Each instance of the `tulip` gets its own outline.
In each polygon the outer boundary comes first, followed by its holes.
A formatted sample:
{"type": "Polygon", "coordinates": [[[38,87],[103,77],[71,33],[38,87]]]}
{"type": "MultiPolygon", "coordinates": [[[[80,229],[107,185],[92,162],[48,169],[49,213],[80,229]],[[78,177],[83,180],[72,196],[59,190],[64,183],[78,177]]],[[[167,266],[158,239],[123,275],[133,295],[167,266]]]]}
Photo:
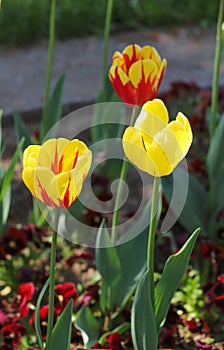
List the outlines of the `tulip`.
{"type": "Polygon", "coordinates": [[[114,89],[120,98],[127,104],[142,106],[146,101],[154,99],[157,95],[158,90],[165,72],[167,62],[164,58],[162,61],[156,49],[151,46],[147,46],[141,47],[135,44],[126,47],[122,53],[116,51],[113,56],[112,61],[112,65],[109,72],[109,78],[114,89]]]}
{"type": "Polygon", "coordinates": [[[155,100],[145,103],[133,127],[129,126],[125,131],[122,139],[124,151],[128,159],[140,169],[148,173],[153,176],[158,177],[169,175],[178,164],[186,155],[192,142],[193,137],[190,123],[183,113],[179,112],[175,120],[168,123],[169,117],[167,109],[162,100],[158,99],[153,99],[155,100]]]}
{"type": "Polygon", "coordinates": [[[92,156],[91,152],[84,143],[76,139],[70,141],[70,140],[63,138],[56,139],[49,139],[42,145],[31,145],[26,148],[23,155],[23,168],[22,177],[24,182],[34,197],[48,206],[60,208],[66,208],[70,206],[80,194],[83,182],[90,168],[92,156]]]}

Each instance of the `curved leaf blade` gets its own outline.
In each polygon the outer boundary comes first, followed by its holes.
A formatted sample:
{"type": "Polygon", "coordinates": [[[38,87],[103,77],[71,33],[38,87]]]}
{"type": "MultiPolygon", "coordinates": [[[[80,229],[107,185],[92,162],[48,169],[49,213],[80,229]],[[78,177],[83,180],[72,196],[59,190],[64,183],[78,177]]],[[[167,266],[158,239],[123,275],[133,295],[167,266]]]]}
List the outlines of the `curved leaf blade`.
{"type": "Polygon", "coordinates": [[[151,302],[150,289],[150,272],[151,271],[147,270],[141,279],[138,285],[134,299],[132,310],[131,326],[132,334],[132,338],[135,350],[157,350],[158,346],[158,337],[154,312],[153,307],[151,302]]]}
{"type": "Polygon", "coordinates": [[[187,241],[178,253],[170,256],[167,260],[165,264],[162,276],[155,288],[155,309],[156,325],[158,333],[166,318],[170,304],[172,298],[175,292],[178,287],[181,280],[187,269],[189,262],[190,256],[198,236],[201,229],[196,229],[193,234],[189,237],[187,241]]]}
{"type": "Polygon", "coordinates": [[[71,299],[62,313],[59,317],[53,329],[51,341],[49,345],[49,350],[69,350],[70,348],[71,339],[72,323],[73,300],[71,299]]]}

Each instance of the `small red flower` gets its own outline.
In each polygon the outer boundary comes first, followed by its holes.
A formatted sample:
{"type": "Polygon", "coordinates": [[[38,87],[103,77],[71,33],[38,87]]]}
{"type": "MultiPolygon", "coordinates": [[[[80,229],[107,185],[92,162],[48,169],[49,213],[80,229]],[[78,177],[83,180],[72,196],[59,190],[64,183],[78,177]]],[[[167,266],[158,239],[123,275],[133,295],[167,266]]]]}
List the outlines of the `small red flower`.
{"type": "Polygon", "coordinates": [[[27,334],[26,333],[25,327],[22,324],[18,323],[10,323],[12,324],[7,324],[1,329],[1,333],[3,340],[4,343],[8,345],[17,346],[21,345],[20,344],[20,341],[23,335],[27,334]]]}
{"type": "Polygon", "coordinates": [[[33,283],[32,282],[28,282],[26,283],[21,283],[19,287],[19,293],[23,299],[26,299],[28,301],[32,300],[33,296],[35,292],[35,287],[33,283]]]}
{"type": "Polygon", "coordinates": [[[70,300],[71,299],[73,299],[73,303],[75,303],[77,299],[78,295],[78,293],[75,284],[70,282],[66,282],[66,283],[56,285],[55,290],[55,306],[57,314],[62,312],[70,300]]]}
{"type": "Polygon", "coordinates": [[[114,333],[109,334],[106,338],[108,343],[109,343],[110,347],[111,350],[119,350],[120,348],[121,343],[122,339],[121,334],[120,334],[116,332],[114,333]]]}

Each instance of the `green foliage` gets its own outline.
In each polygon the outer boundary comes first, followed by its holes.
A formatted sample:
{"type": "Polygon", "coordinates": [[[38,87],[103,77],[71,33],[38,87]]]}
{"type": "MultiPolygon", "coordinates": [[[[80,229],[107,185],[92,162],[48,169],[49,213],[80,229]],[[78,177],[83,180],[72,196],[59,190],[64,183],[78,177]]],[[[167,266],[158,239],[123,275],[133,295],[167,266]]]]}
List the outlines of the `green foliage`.
{"type": "Polygon", "coordinates": [[[135,350],[157,350],[158,346],[158,336],[155,317],[151,299],[150,290],[150,272],[149,270],[145,272],[138,285],[135,295],[132,310],[131,326],[132,330],[132,338],[135,350]]]}
{"type": "Polygon", "coordinates": [[[51,341],[49,345],[49,348],[46,348],[46,350],[69,350],[70,348],[71,335],[72,327],[72,318],[73,304],[73,300],[71,299],[62,313],[59,317],[53,329],[51,341]]]}
{"type": "Polygon", "coordinates": [[[189,319],[196,318],[201,318],[204,310],[203,308],[204,306],[204,297],[203,292],[201,288],[201,280],[199,272],[196,270],[190,270],[183,278],[180,286],[174,296],[172,300],[172,303],[179,303],[184,306],[185,310],[186,310],[187,316],[189,319]]]}
{"type": "Polygon", "coordinates": [[[90,308],[88,307],[84,307],[77,313],[76,322],[76,327],[81,331],[83,339],[85,345],[90,346],[94,344],[98,339],[100,334],[100,332],[102,325],[102,320],[95,318],[90,308]]]}
{"type": "Polygon", "coordinates": [[[2,0],[1,10],[0,15],[0,43],[11,45],[21,45],[32,43],[41,39],[42,38],[47,36],[48,32],[49,1],[43,0],[23,0],[25,1],[17,0],[2,0]]]}
{"type": "Polygon", "coordinates": [[[159,332],[166,318],[169,307],[173,296],[179,285],[181,280],[187,269],[189,262],[190,256],[195,244],[197,238],[200,231],[198,228],[190,237],[178,253],[170,256],[167,260],[165,264],[162,276],[155,288],[155,310],[157,330],[159,332]]]}
{"type": "MultiPolygon", "coordinates": [[[[127,0],[114,0],[112,19],[113,23],[118,25],[120,30],[138,28],[139,26],[156,27],[177,25],[196,24],[207,25],[205,24],[215,23],[218,6],[218,2],[212,1],[196,0],[135,0],[131,1],[127,0]]],[[[0,13],[0,43],[10,45],[21,45],[33,43],[47,37],[48,33],[50,4],[50,0],[2,0],[2,9],[0,13]]],[[[62,1],[57,1],[56,24],[56,34],[59,39],[63,39],[74,36],[80,36],[92,34],[102,34],[104,28],[104,24],[106,7],[106,0],[97,0],[93,2],[92,0],[64,0],[62,1]]]]}

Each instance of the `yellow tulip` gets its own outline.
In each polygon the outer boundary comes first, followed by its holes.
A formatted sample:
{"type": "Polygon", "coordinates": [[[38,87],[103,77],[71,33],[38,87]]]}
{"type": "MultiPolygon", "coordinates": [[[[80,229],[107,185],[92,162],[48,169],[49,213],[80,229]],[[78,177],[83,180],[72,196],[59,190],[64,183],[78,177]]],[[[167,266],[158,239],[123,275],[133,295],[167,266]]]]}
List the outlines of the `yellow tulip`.
{"type": "Polygon", "coordinates": [[[125,48],[122,53],[116,51],[113,56],[112,61],[112,65],[109,72],[109,78],[112,85],[117,94],[125,103],[140,106],[142,106],[146,101],[154,99],[156,97],[165,72],[167,62],[164,58],[162,61],[157,51],[154,47],[148,45],[141,48],[139,45],[133,44],[135,45],[130,45],[125,48]]]}
{"type": "Polygon", "coordinates": [[[176,120],[169,123],[169,117],[167,109],[162,100],[158,99],[155,99],[144,104],[140,113],[133,127],[129,126],[125,131],[122,139],[124,151],[128,159],[140,169],[148,173],[153,176],[158,177],[169,175],[178,164],[187,154],[193,139],[190,123],[183,113],[179,112],[176,118],[176,120]]]}
{"type": "Polygon", "coordinates": [[[26,148],[23,155],[23,168],[22,177],[25,184],[35,198],[51,207],[66,208],[70,206],[77,198],[81,191],[83,182],[90,168],[92,158],[92,154],[85,144],[77,139],[71,140],[63,138],[59,138],[57,139],[49,139],[42,145],[31,145],[26,148]]]}

